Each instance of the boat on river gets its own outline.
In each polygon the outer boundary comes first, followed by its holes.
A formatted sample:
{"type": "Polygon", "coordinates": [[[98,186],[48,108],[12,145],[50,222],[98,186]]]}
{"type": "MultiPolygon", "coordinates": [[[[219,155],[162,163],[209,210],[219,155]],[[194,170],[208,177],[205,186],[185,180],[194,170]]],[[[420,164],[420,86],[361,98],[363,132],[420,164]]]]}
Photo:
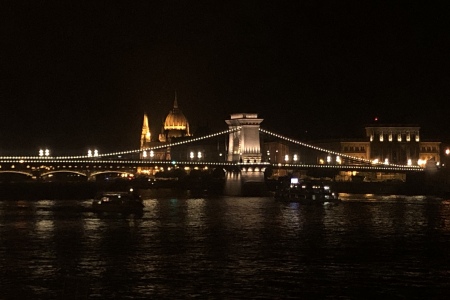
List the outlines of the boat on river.
{"type": "Polygon", "coordinates": [[[313,203],[328,204],[341,202],[337,194],[334,190],[332,182],[326,180],[310,179],[304,179],[293,177],[294,178],[287,177],[285,178],[280,178],[274,194],[275,199],[283,201],[304,203],[306,204],[313,203]]]}
{"type": "Polygon", "coordinates": [[[92,206],[93,211],[98,212],[104,212],[127,213],[142,213],[144,206],[141,196],[137,193],[130,189],[130,191],[117,191],[103,192],[99,194],[93,199],[92,206]]]}

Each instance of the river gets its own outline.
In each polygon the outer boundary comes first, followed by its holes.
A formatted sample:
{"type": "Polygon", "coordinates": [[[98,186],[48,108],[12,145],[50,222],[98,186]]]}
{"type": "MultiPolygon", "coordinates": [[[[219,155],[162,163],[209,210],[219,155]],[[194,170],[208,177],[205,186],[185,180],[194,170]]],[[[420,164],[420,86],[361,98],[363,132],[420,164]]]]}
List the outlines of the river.
{"type": "Polygon", "coordinates": [[[92,200],[0,200],[0,299],[266,299],[448,299],[450,295],[450,200],[418,196],[410,197],[342,194],[342,203],[335,205],[306,205],[278,202],[270,197],[217,196],[202,198],[191,198],[184,194],[151,196],[144,196],[145,211],[142,216],[99,215],[84,209],[90,206],[92,200]]]}

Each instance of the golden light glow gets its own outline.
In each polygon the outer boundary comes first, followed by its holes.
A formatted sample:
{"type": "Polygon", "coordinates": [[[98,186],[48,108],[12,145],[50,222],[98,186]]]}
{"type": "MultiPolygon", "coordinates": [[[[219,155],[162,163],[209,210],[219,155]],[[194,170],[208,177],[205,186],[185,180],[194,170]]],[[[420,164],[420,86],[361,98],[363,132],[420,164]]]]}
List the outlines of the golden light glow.
{"type": "Polygon", "coordinates": [[[423,159],[419,159],[418,161],[418,165],[421,167],[425,167],[427,161],[423,159]]]}

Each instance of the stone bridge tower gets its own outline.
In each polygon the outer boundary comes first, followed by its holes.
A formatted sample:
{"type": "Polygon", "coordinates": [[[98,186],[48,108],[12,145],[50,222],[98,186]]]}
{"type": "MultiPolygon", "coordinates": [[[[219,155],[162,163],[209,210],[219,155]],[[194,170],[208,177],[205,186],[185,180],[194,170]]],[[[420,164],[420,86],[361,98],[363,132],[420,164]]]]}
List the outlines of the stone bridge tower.
{"type": "Polygon", "coordinates": [[[229,137],[229,141],[227,161],[236,162],[254,162],[261,163],[261,153],[259,132],[260,124],[264,119],[259,119],[256,113],[239,113],[231,115],[230,119],[225,121],[228,125],[230,130],[232,130],[240,128],[241,129],[230,133],[229,137]]]}

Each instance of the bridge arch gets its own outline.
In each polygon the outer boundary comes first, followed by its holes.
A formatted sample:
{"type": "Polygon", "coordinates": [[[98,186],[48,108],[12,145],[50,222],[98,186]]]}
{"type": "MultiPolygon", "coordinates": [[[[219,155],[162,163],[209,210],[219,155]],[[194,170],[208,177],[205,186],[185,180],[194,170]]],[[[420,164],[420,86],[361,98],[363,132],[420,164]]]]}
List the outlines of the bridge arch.
{"type": "MultiPolygon", "coordinates": [[[[89,175],[89,179],[93,179],[93,178],[97,179],[97,176],[102,175],[112,174],[121,175],[127,175],[122,177],[134,177],[135,174],[133,172],[116,170],[105,170],[103,171],[94,172],[89,175]]],[[[119,179],[117,178],[119,177],[115,178],[113,179],[119,179]]]]}
{"type": "Polygon", "coordinates": [[[53,170],[41,174],[39,178],[39,179],[43,181],[70,182],[75,182],[86,181],[88,177],[87,173],[81,171],[69,170],[53,170]]]}
{"type": "Polygon", "coordinates": [[[52,171],[49,171],[41,174],[41,177],[44,177],[52,174],[61,173],[68,173],[77,174],[85,177],[89,176],[85,173],[80,171],[68,170],[56,170],[52,171]]]}
{"type": "Polygon", "coordinates": [[[23,171],[9,170],[2,170],[1,172],[0,170],[0,174],[20,174],[32,177],[33,175],[32,173],[23,171]]]}
{"type": "Polygon", "coordinates": [[[4,170],[0,171],[0,182],[20,182],[27,181],[35,179],[35,177],[33,173],[23,171],[15,170],[4,170]]]}

